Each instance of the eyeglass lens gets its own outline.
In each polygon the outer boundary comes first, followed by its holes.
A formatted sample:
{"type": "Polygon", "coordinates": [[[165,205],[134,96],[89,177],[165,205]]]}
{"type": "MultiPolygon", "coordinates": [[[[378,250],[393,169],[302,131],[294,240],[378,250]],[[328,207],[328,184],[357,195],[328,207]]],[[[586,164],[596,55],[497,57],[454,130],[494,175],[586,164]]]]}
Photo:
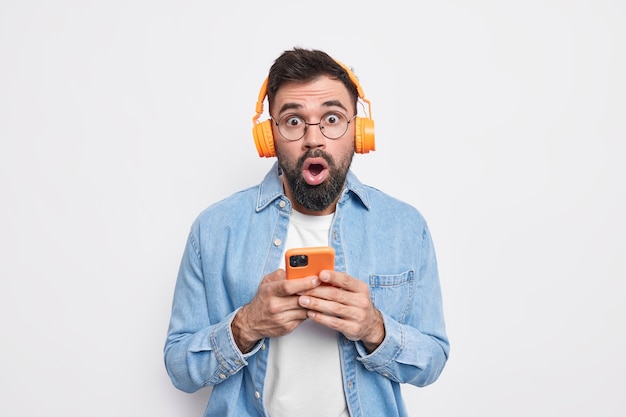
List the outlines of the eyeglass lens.
{"type": "Polygon", "coordinates": [[[308,126],[317,125],[324,136],[329,139],[338,139],[346,133],[348,126],[350,122],[345,115],[339,112],[331,112],[324,115],[318,123],[308,123],[301,117],[295,114],[287,114],[282,116],[277,123],[280,134],[287,140],[300,140],[305,134],[308,126]]]}

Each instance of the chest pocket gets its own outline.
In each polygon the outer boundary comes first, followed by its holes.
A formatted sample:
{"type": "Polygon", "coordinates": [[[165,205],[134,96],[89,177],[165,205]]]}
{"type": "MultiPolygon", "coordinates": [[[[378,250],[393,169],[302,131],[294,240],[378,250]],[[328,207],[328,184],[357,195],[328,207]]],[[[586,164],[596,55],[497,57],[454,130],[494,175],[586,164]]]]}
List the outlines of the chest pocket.
{"type": "Polygon", "coordinates": [[[413,296],[414,288],[414,271],[410,270],[397,275],[370,275],[370,296],[372,301],[376,307],[399,322],[404,322],[408,313],[413,296]]]}

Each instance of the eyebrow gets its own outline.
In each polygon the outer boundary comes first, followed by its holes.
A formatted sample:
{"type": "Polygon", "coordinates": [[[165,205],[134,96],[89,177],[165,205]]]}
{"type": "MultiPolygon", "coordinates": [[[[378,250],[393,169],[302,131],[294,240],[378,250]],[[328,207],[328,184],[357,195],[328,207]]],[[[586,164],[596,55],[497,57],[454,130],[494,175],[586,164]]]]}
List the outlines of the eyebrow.
{"type": "MultiPolygon", "coordinates": [[[[323,108],[324,107],[339,107],[343,109],[347,112],[349,110],[338,100],[329,100],[322,103],[323,108]]],[[[300,104],[296,103],[286,103],[281,106],[279,113],[280,114],[287,110],[294,110],[303,108],[304,107],[300,104]]]]}

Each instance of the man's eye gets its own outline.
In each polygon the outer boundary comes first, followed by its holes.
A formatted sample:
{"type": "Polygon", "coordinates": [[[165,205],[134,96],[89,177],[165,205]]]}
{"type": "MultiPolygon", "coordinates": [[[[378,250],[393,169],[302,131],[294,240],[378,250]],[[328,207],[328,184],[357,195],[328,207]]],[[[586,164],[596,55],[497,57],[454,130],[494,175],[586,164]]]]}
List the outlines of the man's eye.
{"type": "Polygon", "coordinates": [[[302,124],[303,123],[302,119],[296,116],[290,116],[292,117],[287,117],[285,120],[285,125],[289,127],[296,127],[302,124]]]}
{"type": "Polygon", "coordinates": [[[340,123],[342,117],[336,114],[330,113],[324,117],[324,120],[325,124],[330,125],[340,123]]]}

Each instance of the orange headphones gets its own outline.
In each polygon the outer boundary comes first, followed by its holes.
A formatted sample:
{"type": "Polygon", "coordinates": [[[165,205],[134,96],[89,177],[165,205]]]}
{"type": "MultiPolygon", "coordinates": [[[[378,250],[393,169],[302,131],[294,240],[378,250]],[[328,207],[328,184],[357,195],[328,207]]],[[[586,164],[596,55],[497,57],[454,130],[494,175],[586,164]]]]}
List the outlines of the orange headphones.
{"type": "MultiPolygon", "coordinates": [[[[365,98],[364,93],[356,77],[350,69],[340,62],[336,62],[345,69],[352,83],[356,86],[359,98],[368,104],[368,118],[355,117],[355,153],[367,153],[375,149],[374,130],[374,122],[372,118],[371,108],[371,104],[369,100],[365,98]]],[[[263,102],[267,94],[267,90],[268,78],[266,78],[261,88],[256,105],[256,114],[253,118],[253,128],[252,132],[258,153],[260,157],[276,157],[271,121],[270,119],[260,122],[258,120],[263,112],[263,102]]]]}

